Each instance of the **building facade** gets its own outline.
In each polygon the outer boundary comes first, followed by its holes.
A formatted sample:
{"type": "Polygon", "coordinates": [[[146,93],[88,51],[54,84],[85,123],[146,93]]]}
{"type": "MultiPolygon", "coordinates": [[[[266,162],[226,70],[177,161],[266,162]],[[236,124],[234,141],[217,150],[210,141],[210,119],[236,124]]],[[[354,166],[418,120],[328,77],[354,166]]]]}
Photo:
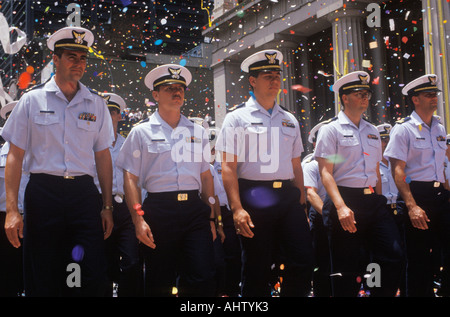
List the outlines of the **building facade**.
{"type": "Polygon", "coordinates": [[[448,1],[433,0],[376,1],[372,0],[256,0],[252,1],[216,0],[212,17],[211,27],[205,28],[203,34],[212,39],[211,67],[214,79],[215,109],[216,125],[220,126],[228,109],[249,97],[249,89],[246,76],[240,69],[240,63],[248,56],[257,51],[270,48],[280,50],[284,57],[282,88],[279,95],[279,102],[295,114],[301,124],[304,142],[310,129],[319,122],[335,116],[340,108],[339,100],[332,91],[332,85],[339,77],[356,70],[366,70],[371,76],[371,82],[374,93],[371,100],[371,106],[366,114],[369,120],[375,124],[386,122],[393,123],[411,112],[401,93],[402,87],[411,80],[427,73],[434,73],[439,75],[441,92],[438,113],[446,128],[450,132],[449,93],[449,68],[450,5],[448,1]]]}

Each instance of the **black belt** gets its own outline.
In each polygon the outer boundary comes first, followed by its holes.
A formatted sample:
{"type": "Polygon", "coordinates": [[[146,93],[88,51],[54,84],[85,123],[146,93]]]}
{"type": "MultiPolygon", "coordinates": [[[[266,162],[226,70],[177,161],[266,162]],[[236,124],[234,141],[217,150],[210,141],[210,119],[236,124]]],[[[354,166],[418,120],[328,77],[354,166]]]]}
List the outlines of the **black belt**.
{"type": "Polygon", "coordinates": [[[148,196],[151,200],[153,198],[162,200],[183,201],[189,201],[200,198],[199,197],[199,191],[197,190],[190,190],[186,191],[182,191],[164,192],[148,192],[148,196]]]}
{"type": "Polygon", "coordinates": [[[349,194],[362,195],[370,195],[375,193],[375,191],[372,187],[356,188],[340,186],[338,186],[339,191],[341,191],[349,194]]]}
{"type": "Polygon", "coordinates": [[[72,176],[60,176],[43,173],[30,173],[30,179],[36,178],[37,179],[59,180],[84,180],[93,179],[92,176],[88,175],[72,176]]]}
{"type": "Polygon", "coordinates": [[[422,189],[437,189],[441,187],[441,185],[443,184],[438,181],[411,181],[409,185],[413,187],[416,187],[422,189]]]}
{"type": "Polygon", "coordinates": [[[291,180],[272,180],[268,181],[262,180],[257,180],[239,179],[239,184],[241,184],[245,186],[252,187],[262,186],[276,189],[289,187],[293,186],[293,184],[291,180]]]}

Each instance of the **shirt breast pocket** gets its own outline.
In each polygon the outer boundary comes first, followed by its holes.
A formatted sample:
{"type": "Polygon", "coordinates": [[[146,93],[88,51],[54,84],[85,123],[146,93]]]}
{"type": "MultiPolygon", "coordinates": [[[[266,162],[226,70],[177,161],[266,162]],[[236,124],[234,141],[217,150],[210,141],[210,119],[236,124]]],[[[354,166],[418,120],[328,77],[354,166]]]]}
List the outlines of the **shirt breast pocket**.
{"type": "Polygon", "coordinates": [[[249,126],[246,128],[246,132],[248,132],[250,134],[263,134],[267,133],[267,127],[263,126],[249,126]]]}
{"type": "Polygon", "coordinates": [[[185,143],[183,149],[186,152],[184,153],[191,163],[192,162],[202,162],[203,154],[203,152],[202,143],[187,143],[189,142],[185,143]]]}
{"type": "Polygon", "coordinates": [[[58,123],[59,123],[59,118],[57,115],[53,114],[39,114],[34,117],[34,123],[35,123],[41,126],[45,126],[52,125],[58,123]]]}
{"type": "Polygon", "coordinates": [[[425,139],[420,139],[418,140],[416,139],[413,144],[413,145],[415,149],[424,150],[431,148],[431,142],[429,142],[425,139]]]}
{"type": "Polygon", "coordinates": [[[344,137],[339,140],[339,145],[343,147],[351,147],[359,145],[359,140],[357,138],[353,137],[344,137]]]}
{"type": "Polygon", "coordinates": [[[171,145],[168,143],[159,143],[156,142],[149,144],[147,147],[148,152],[153,154],[157,154],[166,152],[171,150],[171,145]]]}
{"type": "Polygon", "coordinates": [[[92,121],[84,120],[78,120],[77,123],[77,127],[83,130],[90,132],[92,132],[96,130],[96,122],[92,121]]]}

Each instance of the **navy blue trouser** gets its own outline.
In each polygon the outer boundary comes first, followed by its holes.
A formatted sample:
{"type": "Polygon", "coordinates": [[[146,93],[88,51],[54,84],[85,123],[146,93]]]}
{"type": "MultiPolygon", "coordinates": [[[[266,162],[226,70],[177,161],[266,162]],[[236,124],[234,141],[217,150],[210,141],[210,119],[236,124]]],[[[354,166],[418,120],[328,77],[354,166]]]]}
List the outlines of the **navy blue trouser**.
{"type": "Polygon", "coordinates": [[[430,221],[428,224],[429,229],[425,230],[418,229],[413,227],[408,215],[408,210],[401,196],[397,199],[397,207],[403,216],[404,221],[405,241],[407,258],[406,281],[406,296],[411,297],[430,297],[434,296],[433,286],[434,276],[437,272],[433,268],[435,259],[438,259],[437,267],[442,266],[444,269],[442,273],[442,287],[441,291],[449,295],[450,281],[449,273],[450,265],[450,213],[449,192],[443,188],[442,184],[438,187],[434,187],[434,182],[419,182],[413,181],[409,185],[415,201],[426,213],[430,221]]]}
{"type": "Polygon", "coordinates": [[[24,228],[24,280],[26,296],[103,296],[105,291],[106,275],[106,264],[104,250],[104,242],[101,216],[102,202],[92,177],[88,176],[81,176],[74,179],[65,179],[61,177],[44,174],[31,174],[25,193],[24,228]],[[78,264],[80,268],[80,274],[81,286],[73,285],[68,286],[67,279],[77,282],[77,277],[70,278],[71,273],[77,274],[73,269],[68,270],[68,265],[72,263],[78,264]]]}
{"type": "Polygon", "coordinates": [[[24,289],[23,284],[23,264],[22,257],[23,249],[22,247],[16,248],[12,246],[8,239],[4,228],[6,212],[0,210],[0,297],[16,297],[22,293],[24,289]]]}
{"type": "Polygon", "coordinates": [[[142,269],[139,262],[139,242],[136,236],[135,228],[131,216],[125,201],[121,203],[113,201],[113,214],[114,226],[111,234],[109,238],[105,240],[105,248],[108,270],[108,277],[109,281],[106,296],[113,296],[113,282],[118,283],[118,287],[117,296],[122,297],[140,296],[141,289],[142,269]]]}
{"type": "Polygon", "coordinates": [[[309,211],[310,227],[312,235],[315,258],[315,262],[313,278],[313,292],[315,297],[331,297],[330,265],[330,253],[328,243],[328,236],[323,223],[322,215],[317,212],[312,206],[309,211]]]}
{"type": "Polygon", "coordinates": [[[224,295],[231,297],[236,297],[241,294],[240,288],[241,276],[241,249],[239,237],[237,235],[233,220],[232,212],[228,208],[227,206],[221,206],[221,213],[223,225],[223,230],[225,235],[225,239],[222,244],[219,235],[215,242],[218,266],[217,275],[217,292],[219,296],[224,295]]]}
{"type": "Polygon", "coordinates": [[[354,213],[357,231],[353,233],[344,230],[339,221],[336,209],[328,194],[324,201],[322,216],[329,238],[332,281],[332,292],[334,297],[357,297],[363,280],[368,263],[377,263],[380,267],[381,286],[370,288],[371,296],[395,296],[398,289],[403,263],[403,254],[399,232],[392,215],[386,208],[386,199],[383,195],[371,194],[365,195],[362,188],[337,187],[345,203],[354,213]]]}
{"type": "Polygon", "coordinates": [[[210,222],[211,209],[198,197],[198,191],[190,191],[188,201],[177,201],[175,192],[165,193],[148,193],[142,207],[145,220],[149,226],[155,240],[156,248],[152,249],[145,246],[143,253],[145,264],[145,296],[172,296],[172,288],[178,285],[178,296],[215,296],[215,262],[213,241],[210,222]]]}
{"type": "Polygon", "coordinates": [[[262,182],[239,179],[239,185],[240,197],[243,208],[248,212],[255,226],[252,230],[254,234],[253,238],[248,238],[240,236],[243,255],[242,296],[247,297],[264,297],[271,296],[271,287],[272,277],[271,266],[275,263],[284,264],[283,279],[281,286],[281,296],[306,296],[310,294],[314,259],[311,236],[304,206],[300,204],[300,190],[285,180],[281,188],[273,188],[273,182],[262,182]]]}

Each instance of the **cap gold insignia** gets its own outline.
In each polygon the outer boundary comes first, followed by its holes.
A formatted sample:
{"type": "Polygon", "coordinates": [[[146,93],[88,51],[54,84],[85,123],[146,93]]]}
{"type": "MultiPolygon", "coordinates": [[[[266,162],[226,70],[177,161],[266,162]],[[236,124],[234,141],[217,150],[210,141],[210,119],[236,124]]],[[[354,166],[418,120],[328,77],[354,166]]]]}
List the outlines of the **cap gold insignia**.
{"type": "Polygon", "coordinates": [[[73,36],[75,39],[75,43],[80,44],[84,43],[83,42],[83,40],[86,34],[83,32],[84,33],[79,33],[75,31],[72,31],[73,36]]]}
{"type": "Polygon", "coordinates": [[[271,64],[275,64],[276,63],[275,58],[276,60],[277,53],[270,54],[266,53],[265,52],[265,56],[268,60],[270,65],[271,64]]]}
{"type": "Polygon", "coordinates": [[[361,84],[366,85],[368,85],[369,76],[365,76],[359,75],[359,79],[361,80],[361,84]]]}
{"type": "Polygon", "coordinates": [[[429,76],[428,78],[429,80],[431,85],[437,85],[437,78],[433,76],[429,76]]]}
{"type": "Polygon", "coordinates": [[[169,68],[168,69],[172,76],[172,78],[177,79],[181,78],[180,77],[181,69],[169,68]]]}

